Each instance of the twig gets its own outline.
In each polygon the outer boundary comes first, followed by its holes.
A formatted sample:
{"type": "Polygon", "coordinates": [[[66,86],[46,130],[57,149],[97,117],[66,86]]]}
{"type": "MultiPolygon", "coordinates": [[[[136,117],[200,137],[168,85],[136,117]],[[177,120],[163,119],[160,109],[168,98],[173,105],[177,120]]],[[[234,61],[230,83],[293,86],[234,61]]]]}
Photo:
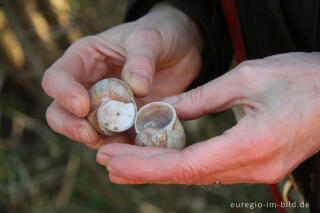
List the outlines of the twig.
{"type": "Polygon", "coordinates": [[[25,33],[25,31],[22,26],[17,19],[17,14],[12,9],[10,5],[10,0],[4,0],[4,11],[7,17],[7,19],[21,44],[25,52],[26,58],[28,62],[28,63],[31,67],[31,70],[33,74],[34,78],[40,81],[42,74],[43,71],[45,67],[43,63],[35,56],[37,55],[33,48],[32,43],[29,38],[27,33],[25,33]]]}
{"type": "Polygon", "coordinates": [[[31,198],[32,204],[32,208],[33,212],[39,212],[38,208],[42,205],[41,198],[41,190],[39,184],[33,181],[32,180],[29,175],[27,170],[24,164],[16,154],[13,154],[11,157],[13,164],[17,170],[19,174],[21,183],[28,191],[31,198]]]}
{"type": "Polygon", "coordinates": [[[79,167],[80,163],[80,160],[78,155],[73,151],[74,152],[70,152],[68,161],[65,174],[62,185],[54,200],[54,207],[57,209],[61,208],[69,199],[73,191],[75,182],[79,167]]]}

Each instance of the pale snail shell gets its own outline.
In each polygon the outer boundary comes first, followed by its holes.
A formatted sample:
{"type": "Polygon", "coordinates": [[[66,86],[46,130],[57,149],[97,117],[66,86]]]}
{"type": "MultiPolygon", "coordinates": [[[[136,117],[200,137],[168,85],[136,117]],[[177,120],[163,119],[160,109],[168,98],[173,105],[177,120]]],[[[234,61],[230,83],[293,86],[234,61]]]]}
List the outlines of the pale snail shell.
{"type": "Polygon", "coordinates": [[[90,103],[91,103],[89,115],[88,114],[87,118],[90,124],[99,132],[106,135],[114,135],[120,132],[128,130],[134,123],[136,115],[137,109],[134,99],[133,94],[129,87],[125,82],[115,78],[107,78],[109,79],[104,79],[98,82],[89,90],[90,96],[90,103]]]}
{"type": "Polygon", "coordinates": [[[135,129],[137,134],[136,139],[136,145],[141,146],[151,146],[172,148],[181,149],[185,146],[185,142],[186,138],[184,130],[182,125],[177,116],[174,108],[170,104],[163,102],[153,102],[143,106],[140,110],[139,110],[135,120],[135,129]]]}
{"type": "Polygon", "coordinates": [[[114,78],[108,78],[98,82],[89,90],[90,96],[90,101],[91,105],[89,114],[87,118],[90,124],[100,133],[111,136],[129,129],[134,123],[137,135],[136,138],[136,145],[141,146],[151,146],[181,149],[185,146],[186,137],[183,127],[178,118],[174,109],[170,104],[163,102],[153,102],[144,106],[137,112],[137,108],[135,103],[133,94],[128,85],[124,81],[114,78]]]}

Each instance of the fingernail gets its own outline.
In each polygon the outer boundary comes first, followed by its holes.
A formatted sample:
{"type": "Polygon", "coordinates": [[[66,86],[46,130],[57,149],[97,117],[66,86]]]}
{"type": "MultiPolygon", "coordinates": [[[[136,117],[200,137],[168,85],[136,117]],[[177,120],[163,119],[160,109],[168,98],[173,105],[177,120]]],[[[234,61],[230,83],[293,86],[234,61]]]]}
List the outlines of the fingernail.
{"type": "Polygon", "coordinates": [[[90,137],[89,136],[88,132],[85,127],[81,127],[77,129],[77,133],[80,140],[85,143],[89,143],[90,144],[92,142],[90,137]]]}
{"type": "Polygon", "coordinates": [[[81,115],[83,111],[82,106],[79,100],[78,99],[73,97],[73,98],[70,99],[70,104],[72,111],[80,115],[81,115]]]}
{"type": "Polygon", "coordinates": [[[149,92],[151,87],[151,82],[150,80],[147,76],[140,72],[134,71],[136,72],[131,73],[129,77],[130,79],[129,78],[130,83],[134,90],[138,92],[139,93],[145,93],[145,91],[149,92]]]}
{"type": "Polygon", "coordinates": [[[178,96],[171,96],[169,97],[168,97],[162,100],[164,102],[168,103],[172,105],[176,104],[178,100],[178,96]]]}
{"type": "Polygon", "coordinates": [[[111,157],[112,156],[108,154],[103,152],[98,152],[97,157],[98,163],[105,165],[107,164],[111,157]]]}

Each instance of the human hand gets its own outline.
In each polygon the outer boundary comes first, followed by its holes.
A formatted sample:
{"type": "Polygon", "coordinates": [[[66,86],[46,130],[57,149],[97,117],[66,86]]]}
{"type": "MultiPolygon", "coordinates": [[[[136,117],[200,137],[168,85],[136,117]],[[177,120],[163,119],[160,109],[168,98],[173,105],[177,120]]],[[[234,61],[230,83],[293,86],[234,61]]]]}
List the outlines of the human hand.
{"type": "Polygon", "coordinates": [[[209,185],[218,181],[222,184],[247,183],[276,183],[302,162],[320,150],[320,53],[288,53],[242,63],[229,72],[205,85],[180,95],[168,98],[166,101],[173,104],[181,119],[194,119],[209,113],[220,111],[238,105],[243,106],[246,113],[237,125],[227,131],[223,135],[189,146],[183,150],[179,150],[151,147],[141,147],[125,144],[114,144],[106,145],[100,148],[97,155],[97,161],[107,167],[112,182],[122,184],[135,184],[152,183],[169,184],[173,183],[186,184],[209,185]]]}
{"type": "Polygon", "coordinates": [[[46,71],[43,77],[42,86],[48,95],[55,99],[52,104],[48,107],[46,116],[48,123],[53,130],[77,141],[81,141],[92,148],[97,148],[104,144],[114,141],[119,142],[129,142],[128,138],[124,134],[120,137],[110,137],[99,134],[91,127],[85,118],[89,112],[90,104],[88,90],[94,83],[104,78],[121,78],[127,82],[133,91],[136,97],[145,97],[139,100],[141,104],[182,92],[192,82],[199,72],[201,61],[200,55],[202,43],[197,27],[189,17],[175,8],[161,4],[152,9],[147,15],[134,22],[123,24],[96,35],[86,37],[77,41],[65,52],[63,56],[46,71]]]}

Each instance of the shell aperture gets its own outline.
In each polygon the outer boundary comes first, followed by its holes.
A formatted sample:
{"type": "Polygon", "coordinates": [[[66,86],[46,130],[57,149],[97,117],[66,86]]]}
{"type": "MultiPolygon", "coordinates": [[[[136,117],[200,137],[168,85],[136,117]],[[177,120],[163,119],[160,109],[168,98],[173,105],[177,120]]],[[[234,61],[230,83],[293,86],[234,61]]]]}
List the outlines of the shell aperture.
{"type": "Polygon", "coordinates": [[[136,145],[143,146],[151,146],[173,148],[182,149],[185,145],[185,134],[182,126],[180,122],[177,117],[176,113],[174,109],[170,104],[163,102],[152,102],[142,107],[138,112],[135,122],[135,127],[137,135],[136,138],[136,145]]]}

